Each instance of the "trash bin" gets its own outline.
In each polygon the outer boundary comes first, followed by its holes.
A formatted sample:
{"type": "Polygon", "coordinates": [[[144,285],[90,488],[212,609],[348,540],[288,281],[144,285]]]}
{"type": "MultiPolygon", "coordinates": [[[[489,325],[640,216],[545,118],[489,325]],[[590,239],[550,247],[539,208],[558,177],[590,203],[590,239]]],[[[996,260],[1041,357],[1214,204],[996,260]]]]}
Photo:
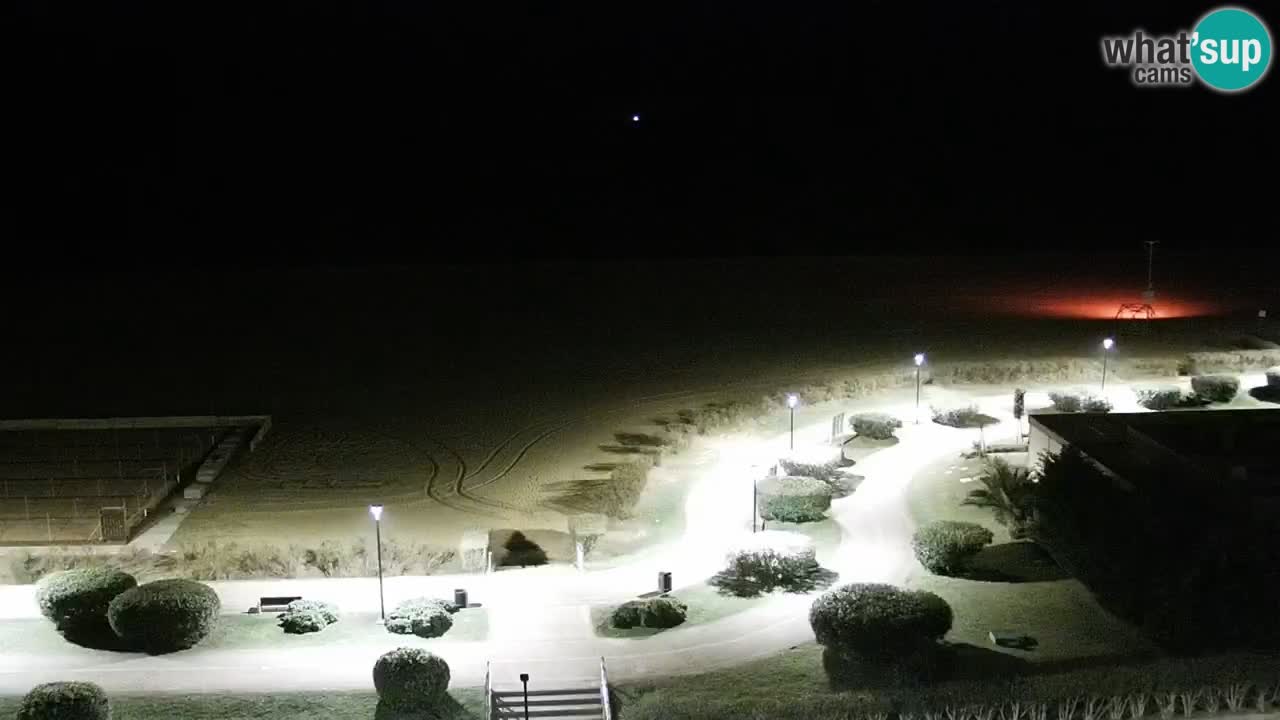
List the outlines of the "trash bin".
{"type": "Polygon", "coordinates": [[[454,604],[460,609],[468,607],[468,592],[464,589],[454,589],[454,604]]]}
{"type": "Polygon", "coordinates": [[[658,575],[658,588],[660,593],[669,593],[672,589],[672,573],[667,571],[660,571],[658,575]]]}

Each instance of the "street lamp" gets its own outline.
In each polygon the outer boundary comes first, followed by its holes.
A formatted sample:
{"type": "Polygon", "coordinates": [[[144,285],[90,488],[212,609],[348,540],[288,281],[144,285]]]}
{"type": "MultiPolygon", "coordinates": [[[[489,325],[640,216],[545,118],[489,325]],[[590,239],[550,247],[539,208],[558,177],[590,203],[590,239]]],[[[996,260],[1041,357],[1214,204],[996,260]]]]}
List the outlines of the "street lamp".
{"type": "Polygon", "coordinates": [[[789,394],[787,397],[787,404],[790,410],[790,449],[794,451],[794,412],[798,402],[798,396],[795,394],[789,394]]]}
{"type": "Polygon", "coordinates": [[[378,568],[378,578],[380,609],[380,623],[385,624],[385,605],[383,585],[383,577],[382,554],[380,534],[380,522],[383,510],[382,504],[374,504],[369,506],[369,510],[375,521],[376,549],[378,568]]]}
{"type": "Polygon", "coordinates": [[[1100,390],[1104,393],[1107,374],[1107,367],[1110,351],[1114,346],[1114,340],[1108,336],[1102,341],[1103,355],[1103,366],[1101,387],[1100,390]]]}
{"type": "Polygon", "coordinates": [[[925,355],[921,353],[914,354],[914,361],[916,368],[916,391],[915,414],[915,424],[919,424],[919,409],[921,389],[921,367],[925,361],[925,355]]]}

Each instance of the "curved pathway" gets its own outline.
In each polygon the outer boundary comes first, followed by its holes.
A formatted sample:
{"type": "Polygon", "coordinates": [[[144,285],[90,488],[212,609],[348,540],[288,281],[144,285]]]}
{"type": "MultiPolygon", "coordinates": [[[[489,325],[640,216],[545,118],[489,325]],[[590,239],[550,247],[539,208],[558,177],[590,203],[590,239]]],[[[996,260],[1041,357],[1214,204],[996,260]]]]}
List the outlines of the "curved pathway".
{"type": "MultiPolygon", "coordinates": [[[[658,570],[673,571],[678,585],[699,582],[721,568],[725,549],[750,524],[750,483],[786,451],[786,434],[762,442],[731,438],[710,441],[716,459],[692,488],[686,503],[687,532],[680,541],[622,567],[584,574],[558,566],[483,575],[392,578],[386,580],[387,605],[417,595],[451,596],[455,587],[467,587],[473,600],[489,608],[490,637],[486,642],[433,641],[433,650],[449,661],[456,687],[482,685],[487,660],[494,659],[494,679],[505,683],[524,671],[547,683],[593,678],[601,655],[607,658],[611,679],[622,680],[705,671],[738,663],[812,641],[806,613],[813,596],[781,595],[726,618],[641,639],[603,639],[593,635],[588,618],[590,605],[622,601],[654,588],[658,570]]],[[[370,669],[378,655],[397,645],[397,636],[377,633],[366,644],[323,647],[238,650],[199,648],[159,657],[85,650],[49,658],[0,652],[0,694],[21,693],[38,683],[58,679],[91,679],[113,692],[296,691],[370,688],[370,669]]],[[[860,461],[856,472],[865,478],[855,493],[834,503],[832,513],[844,536],[837,552],[823,564],[840,574],[840,581],[904,582],[914,563],[908,542],[914,529],[906,507],[906,490],[915,472],[941,457],[970,447],[977,433],[941,427],[927,422],[899,430],[900,442],[860,461]]],[[[360,578],[214,582],[226,612],[242,612],[261,595],[287,593],[331,600],[348,612],[377,612],[377,580],[360,578]]],[[[0,618],[38,617],[31,586],[0,586],[0,618]]],[[[796,430],[798,448],[825,445],[830,417],[808,418],[817,421],[796,430]]],[[[984,412],[1006,418],[1005,426],[987,433],[1013,434],[1012,419],[1002,409],[1009,397],[977,398],[984,412]]],[[[876,408],[910,419],[914,407],[902,404],[876,408]]]]}

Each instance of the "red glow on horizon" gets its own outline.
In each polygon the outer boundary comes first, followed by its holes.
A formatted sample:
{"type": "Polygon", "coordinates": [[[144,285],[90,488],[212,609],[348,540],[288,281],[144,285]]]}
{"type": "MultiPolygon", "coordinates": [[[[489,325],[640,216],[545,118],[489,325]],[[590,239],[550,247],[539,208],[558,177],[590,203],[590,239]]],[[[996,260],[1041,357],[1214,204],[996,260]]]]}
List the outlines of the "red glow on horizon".
{"type": "MultiPolygon", "coordinates": [[[[1104,296],[1093,295],[1079,298],[1051,298],[1029,299],[1025,308],[1029,314],[1041,317],[1087,319],[1115,319],[1121,306],[1144,303],[1142,299],[1124,295],[1104,296]]],[[[1207,301],[1167,297],[1157,297],[1149,302],[1154,311],[1153,319],[1173,319],[1219,315],[1230,311],[1226,305],[1207,301]]],[[[1143,315],[1127,311],[1119,315],[1120,319],[1146,319],[1143,315]]]]}
{"type": "MultiPolygon", "coordinates": [[[[1086,291],[1074,297],[1065,297],[1040,293],[1017,295],[1003,294],[997,297],[977,300],[975,309],[988,313],[1040,318],[1114,320],[1122,306],[1144,303],[1143,299],[1127,293],[1086,291]]],[[[1235,309],[1229,303],[1207,300],[1159,295],[1149,302],[1154,310],[1153,320],[1174,319],[1224,315],[1235,309]]],[[[1127,311],[1120,315],[1120,319],[1143,320],[1145,316],[1127,311]]]]}

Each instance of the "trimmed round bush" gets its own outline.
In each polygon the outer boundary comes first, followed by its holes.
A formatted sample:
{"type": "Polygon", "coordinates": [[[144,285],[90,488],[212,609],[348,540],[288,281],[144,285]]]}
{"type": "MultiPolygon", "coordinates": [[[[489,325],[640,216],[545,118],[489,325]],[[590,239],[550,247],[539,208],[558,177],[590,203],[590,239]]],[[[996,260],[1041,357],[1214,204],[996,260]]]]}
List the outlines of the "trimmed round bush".
{"type": "Polygon", "coordinates": [[[37,585],[36,598],[42,614],[54,622],[60,630],[92,624],[98,625],[106,622],[108,607],[114,598],[138,585],[134,577],[122,571],[106,567],[65,570],[45,577],[37,585]]]}
{"type": "Polygon", "coordinates": [[[831,505],[832,491],[828,484],[814,478],[799,476],[767,477],[757,483],[759,513],[762,519],[797,523],[821,520],[831,505]]]}
{"type": "Polygon", "coordinates": [[[427,638],[440,637],[453,627],[452,613],[457,611],[457,607],[451,603],[433,598],[414,598],[401,603],[389,613],[385,627],[390,632],[398,634],[412,634],[427,638]]]}
{"type": "Polygon", "coordinates": [[[615,608],[611,616],[611,625],[616,628],[629,628],[640,627],[664,629],[678,626],[686,620],[688,608],[683,602],[671,597],[657,597],[645,599],[629,601],[615,608]]]}
{"type": "Polygon", "coordinates": [[[373,667],[373,679],[375,688],[380,700],[394,707],[407,707],[411,708],[429,706],[438,701],[447,690],[450,680],[450,670],[448,664],[441,658],[425,650],[418,648],[401,647],[381,655],[373,667]]]}
{"type": "Polygon", "coordinates": [[[109,604],[108,619],[113,630],[129,646],[155,654],[190,648],[207,636],[214,626],[221,608],[219,597],[209,586],[195,581],[182,579],[168,579],[142,584],[119,595],[109,604]]]}
{"type": "Polygon", "coordinates": [[[304,634],[321,631],[330,624],[320,612],[304,610],[283,613],[279,619],[279,625],[287,634],[304,634]]]}
{"type": "Polygon", "coordinates": [[[291,613],[314,613],[320,616],[326,624],[336,623],[339,619],[337,608],[334,604],[328,602],[304,599],[291,602],[287,607],[286,614],[291,613]]]}
{"type": "Polygon", "coordinates": [[[1134,394],[1139,405],[1149,410],[1158,411],[1178,408],[1183,401],[1181,389],[1173,386],[1160,386],[1160,387],[1136,389],[1134,394]]]}
{"type": "Polygon", "coordinates": [[[902,422],[897,418],[884,413],[860,413],[854,415],[850,420],[850,424],[853,430],[858,436],[878,440],[888,440],[893,438],[896,430],[902,428],[902,422]]]}
{"type": "Polygon", "coordinates": [[[36,686],[23,697],[17,716],[17,720],[110,720],[111,712],[108,696],[100,686],[89,682],[53,682],[36,686]]]}
{"type": "Polygon", "coordinates": [[[992,531],[976,523],[944,520],[930,523],[918,529],[913,535],[912,546],[917,560],[932,573],[943,575],[952,575],[964,570],[966,562],[994,540],[992,531]]]}
{"type": "Polygon", "coordinates": [[[1212,402],[1229,402],[1235,398],[1239,390],[1239,380],[1235,376],[1223,374],[1192,376],[1191,383],[1194,393],[1198,396],[1212,402]]]}
{"type": "Polygon", "coordinates": [[[926,591],[908,591],[886,584],[868,583],[848,584],[824,594],[813,603],[810,613],[810,623],[818,643],[845,653],[853,653],[866,657],[892,658],[908,656],[936,644],[952,627],[953,615],[950,607],[941,597],[926,591]]]}
{"type": "Polygon", "coordinates": [[[1276,366],[1267,369],[1265,372],[1266,383],[1267,387],[1276,388],[1280,388],[1280,366],[1276,366]]]}

